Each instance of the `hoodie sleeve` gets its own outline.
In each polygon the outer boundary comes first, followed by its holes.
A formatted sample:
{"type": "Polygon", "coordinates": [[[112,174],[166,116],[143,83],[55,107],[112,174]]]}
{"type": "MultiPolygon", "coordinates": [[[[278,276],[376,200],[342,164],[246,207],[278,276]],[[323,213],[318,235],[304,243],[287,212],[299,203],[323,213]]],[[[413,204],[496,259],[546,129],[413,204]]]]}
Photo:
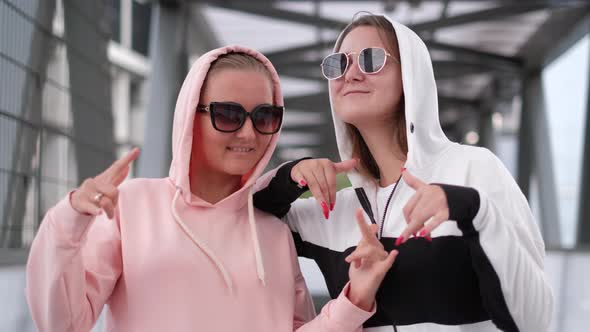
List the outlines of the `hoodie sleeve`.
{"type": "Polygon", "coordinates": [[[263,211],[271,214],[278,218],[283,218],[289,212],[292,203],[308,189],[308,187],[301,187],[296,183],[291,180],[291,169],[302,160],[310,158],[304,158],[285,163],[262,176],[257,183],[257,189],[259,189],[253,196],[255,207],[263,211]]]}
{"type": "Polygon", "coordinates": [[[325,224],[321,222],[324,218],[319,208],[317,208],[315,199],[310,198],[302,199],[298,199],[299,196],[309,189],[306,187],[299,187],[291,178],[290,174],[293,167],[300,161],[308,158],[304,158],[297,160],[285,163],[262,176],[257,183],[257,191],[253,196],[255,207],[261,210],[271,214],[287,223],[293,233],[297,254],[300,256],[312,259],[314,258],[308,250],[302,238],[307,238],[310,232],[324,239],[319,243],[323,243],[328,233],[325,228],[325,224]],[[300,227],[303,222],[305,227],[300,227]],[[300,233],[305,230],[305,234],[300,233]]]}
{"type": "Polygon", "coordinates": [[[120,234],[116,221],[107,219],[104,213],[95,218],[75,211],[71,205],[69,195],[48,211],[32,244],[26,270],[27,285],[26,294],[33,320],[40,331],[88,331],[92,329],[112,291],[121,273],[122,263],[121,257],[120,234]]]}
{"type": "Polygon", "coordinates": [[[473,162],[467,181],[472,188],[466,188],[461,195],[456,189],[448,199],[451,211],[451,203],[459,198],[479,204],[477,209],[465,214],[456,214],[458,226],[462,231],[471,251],[473,266],[479,280],[483,304],[497,327],[504,331],[547,331],[552,317],[553,303],[552,292],[544,274],[544,244],[539,230],[524,196],[510,174],[496,156],[486,150],[483,157],[473,162]],[[479,198],[469,193],[477,191],[479,198]]]}
{"type": "Polygon", "coordinates": [[[304,277],[301,273],[298,261],[296,257],[293,242],[290,241],[294,271],[296,271],[295,280],[295,302],[294,322],[293,327],[295,331],[302,332],[324,331],[329,332],[358,332],[362,331],[362,324],[372,316],[376,311],[376,304],[373,305],[372,311],[368,312],[359,308],[349,301],[347,296],[350,288],[350,283],[347,284],[337,298],[330,301],[323,307],[319,315],[314,318],[315,311],[311,296],[305,283],[304,277]]]}

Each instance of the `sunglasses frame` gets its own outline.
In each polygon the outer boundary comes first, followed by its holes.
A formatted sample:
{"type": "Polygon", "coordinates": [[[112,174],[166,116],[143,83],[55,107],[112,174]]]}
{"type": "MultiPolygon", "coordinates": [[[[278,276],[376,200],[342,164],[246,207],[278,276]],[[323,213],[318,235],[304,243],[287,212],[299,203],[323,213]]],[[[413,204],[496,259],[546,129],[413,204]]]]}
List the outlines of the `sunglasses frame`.
{"type": "Polygon", "coordinates": [[[248,119],[249,117],[252,122],[254,129],[259,133],[263,135],[272,135],[276,133],[280,130],[282,123],[284,111],[284,106],[273,105],[269,104],[262,104],[258,105],[250,112],[246,111],[246,110],[241,104],[233,102],[210,102],[209,105],[197,104],[197,111],[209,113],[212,125],[218,131],[226,133],[230,133],[238,131],[242,128],[248,119]],[[234,106],[239,106],[246,115],[241,123],[236,129],[232,130],[223,130],[217,127],[215,117],[215,112],[212,111],[216,105],[226,105],[228,104],[234,106]],[[272,132],[263,132],[257,127],[255,122],[253,118],[254,114],[262,107],[267,107],[265,106],[270,106],[280,111],[279,123],[276,130],[272,132]]]}
{"type": "Polygon", "coordinates": [[[352,52],[346,53],[342,52],[338,52],[330,54],[323,59],[320,65],[322,68],[322,75],[328,80],[335,80],[340,78],[344,76],[349,69],[351,64],[350,55],[358,54],[357,57],[357,61],[356,61],[360,71],[365,74],[370,75],[377,74],[386,66],[387,62],[387,58],[390,57],[395,60],[396,63],[400,64],[400,61],[389,53],[384,48],[378,47],[368,47],[363,49],[359,52],[352,52]],[[385,55],[384,62],[380,69],[374,72],[365,72],[361,67],[359,59],[360,59],[360,54],[368,49],[380,49],[384,51],[385,55]],[[346,56],[346,67],[341,75],[333,78],[330,78],[326,76],[323,69],[324,63],[326,59],[337,54],[342,54],[346,56]]]}

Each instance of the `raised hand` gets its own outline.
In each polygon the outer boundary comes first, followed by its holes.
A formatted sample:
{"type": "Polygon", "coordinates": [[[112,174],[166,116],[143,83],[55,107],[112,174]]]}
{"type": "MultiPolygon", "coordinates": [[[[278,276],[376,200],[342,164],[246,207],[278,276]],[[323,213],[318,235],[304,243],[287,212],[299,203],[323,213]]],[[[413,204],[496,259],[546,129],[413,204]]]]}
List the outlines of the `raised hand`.
{"type": "Polygon", "coordinates": [[[103,211],[106,213],[109,219],[113,218],[115,209],[118,201],[118,187],[125,179],[129,173],[130,165],[139,155],[139,149],[134,147],[129,153],[113,163],[110,167],[95,177],[84,180],[81,186],[72,193],[70,197],[70,201],[73,208],[80,213],[96,216],[103,211]]]}
{"type": "Polygon", "coordinates": [[[373,224],[369,225],[365,222],[362,212],[362,209],[358,208],[356,212],[357,225],[361,231],[362,237],[356,248],[350,255],[345,258],[346,262],[350,263],[349,273],[350,283],[349,300],[360,308],[366,311],[370,311],[377,292],[386,274],[392,266],[398,254],[398,250],[393,250],[388,253],[384,248],[382,244],[377,237],[378,226],[373,224]]]}
{"type": "Polygon", "coordinates": [[[443,222],[449,219],[449,209],[446,195],[441,187],[437,185],[427,184],[411,174],[408,170],[403,171],[403,180],[416,191],[403,208],[403,213],[407,223],[407,226],[401,234],[397,241],[396,245],[403,243],[410,237],[410,234],[416,234],[423,237],[429,238],[431,232],[443,222]]]}
{"type": "Polygon", "coordinates": [[[340,162],[335,163],[328,159],[307,159],[301,161],[294,166],[291,171],[291,179],[295,182],[302,186],[308,186],[312,194],[318,202],[323,212],[325,218],[329,219],[329,212],[334,208],[336,201],[336,175],[340,173],[345,173],[355,168],[358,162],[355,158],[340,162]]]}

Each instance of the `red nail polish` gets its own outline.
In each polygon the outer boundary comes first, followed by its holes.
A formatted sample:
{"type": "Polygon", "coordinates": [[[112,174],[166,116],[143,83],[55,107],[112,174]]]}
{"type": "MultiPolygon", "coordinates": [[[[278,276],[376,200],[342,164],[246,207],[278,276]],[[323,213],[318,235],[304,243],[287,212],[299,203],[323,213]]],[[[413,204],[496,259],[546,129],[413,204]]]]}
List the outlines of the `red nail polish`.
{"type": "Polygon", "coordinates": [[[304,187],[308,185],[307,184],[305,180],[300,180],[299,184],[304,187]]]}
{"type": "Polygon", "coordinates": [[[331,203],[330,210],[331,211],[333,211],[335,204],[336,203],[331,203]]]}
{"type": "Polygon", "coordinates": [[[422,236],[423,238],[426,233],[426,229],[422,229],[419,234],[420,234],[421,238],[422,236]]]}
{"type": "Polygon", "coordinates": [[[402,236],[400,236],[396,241],[395,245],[398,246],[403,243],[404,237],[402,236]]]}
{"type": "Polygon", "coordinates": [[[322,202],[321,204],[321,208],[322,207],[325,219],[328,219],[329,217],[329,212],[327,204],[324,202],[322,202]]]}
{"type": "Polygon", "coordinates": [[[402,174],[406,169],[405,167],[402,167],[401,170],[402,174]]]}
{"type": "Polygon", "coordinates": [[[425,239],[430,242],[432,242],[432,237],[428,236],[425,236],[425,239]]]}

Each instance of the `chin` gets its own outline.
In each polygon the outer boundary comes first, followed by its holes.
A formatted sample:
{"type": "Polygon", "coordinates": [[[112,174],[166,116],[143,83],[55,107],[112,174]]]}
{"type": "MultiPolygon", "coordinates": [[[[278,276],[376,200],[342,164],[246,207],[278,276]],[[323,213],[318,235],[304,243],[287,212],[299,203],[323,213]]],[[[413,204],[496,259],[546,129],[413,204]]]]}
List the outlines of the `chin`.
{"type": "Polygon", "coordinates": [[[339,119],[346,123],[354,124],[358,122],[362,117],[366,117],[367,113],[365,107],[353,107],[353,105],[347,105],[347,106],[339,109],[335,112],[339,119]]]}
{"type": "Polygon", "coordinates": [[[232,161],[224,164],[224,169],[227,174],[234,175],[239,175],[241,176],[248,173],[256,164],[255,162],[237,161],[232,161]]]}

